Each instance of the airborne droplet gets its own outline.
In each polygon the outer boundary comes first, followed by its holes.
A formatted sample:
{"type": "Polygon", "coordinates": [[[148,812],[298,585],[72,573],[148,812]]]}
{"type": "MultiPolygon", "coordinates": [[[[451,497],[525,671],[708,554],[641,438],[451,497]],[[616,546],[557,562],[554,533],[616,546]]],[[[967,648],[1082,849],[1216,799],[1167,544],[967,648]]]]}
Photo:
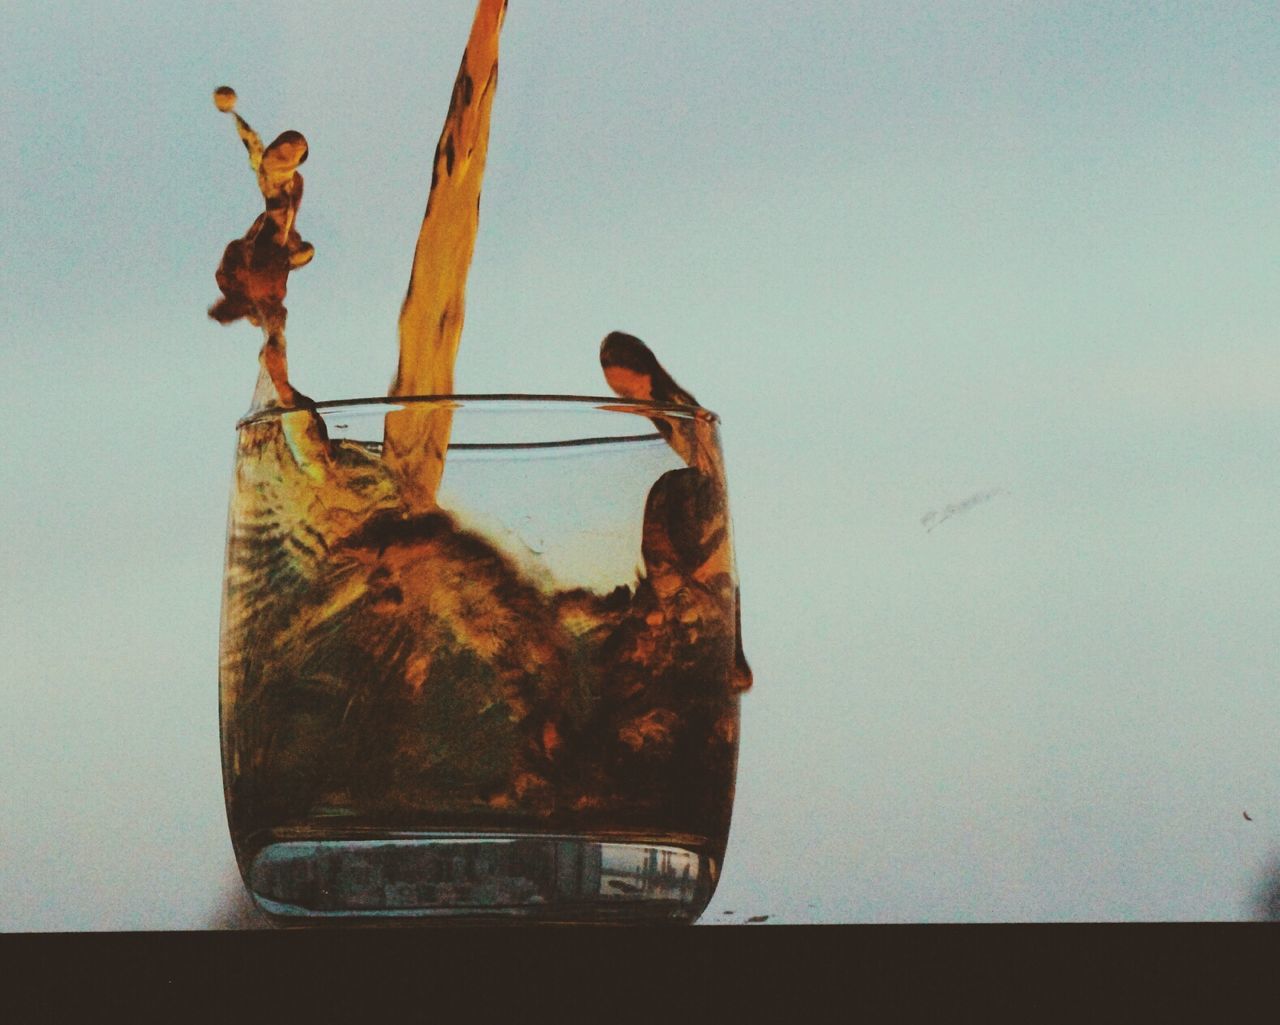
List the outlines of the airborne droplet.
{"type": "Polygon", "coordinates": [[[214,103],[218,110],[222,112],[229,112],[233,110],[236,104],[237,98],[236,92],[230,86],[221,86],[214,90],[213,97],[214,103]]]}

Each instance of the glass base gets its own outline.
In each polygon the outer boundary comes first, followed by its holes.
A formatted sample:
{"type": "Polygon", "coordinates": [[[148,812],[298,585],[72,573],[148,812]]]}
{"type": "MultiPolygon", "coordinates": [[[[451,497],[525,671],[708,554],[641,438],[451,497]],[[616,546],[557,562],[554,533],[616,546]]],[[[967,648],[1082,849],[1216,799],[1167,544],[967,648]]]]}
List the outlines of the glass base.
{"type": "Polygon", "coordinates": [[[244,876],[256,904],[278,925],[500,923],[692,923],[710,902],[719,869],[716,859],[692,845],[568,836],[432,833],[386,838],[280,840],[263,846],[253,857],[244,876]]]}

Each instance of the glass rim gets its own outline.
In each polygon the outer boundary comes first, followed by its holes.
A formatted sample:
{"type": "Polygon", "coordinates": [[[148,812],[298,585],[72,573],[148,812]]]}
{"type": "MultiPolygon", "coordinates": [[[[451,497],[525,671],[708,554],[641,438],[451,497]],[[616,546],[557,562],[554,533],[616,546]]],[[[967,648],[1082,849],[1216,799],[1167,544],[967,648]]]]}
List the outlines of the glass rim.
{"type": "Polygon", "coordinates": [[[718,414],[702,406],[613,396],[590,396],[558,394],[498,393],[458,393],[405,396],[362,397],[319,401],[292,407],[272,406],[250,411],[236,421],[236,429],[273,420],[289,413],[306,412],[336,412],[355,407],[388,407],[388,411],[409,406],[435,406],[455,410],[467,407],[518,408],[522,406],[538,409],[592,409],[602,412],[624,412],[630,414],[652,414],[706,422],[713,425],[721,422],[718,414]]]}

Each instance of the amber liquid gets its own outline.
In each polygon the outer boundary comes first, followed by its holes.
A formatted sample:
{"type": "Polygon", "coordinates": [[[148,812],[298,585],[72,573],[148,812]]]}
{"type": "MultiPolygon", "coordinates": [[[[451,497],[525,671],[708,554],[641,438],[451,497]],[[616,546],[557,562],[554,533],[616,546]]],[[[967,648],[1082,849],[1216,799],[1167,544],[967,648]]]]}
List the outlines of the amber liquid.
{"type": "MultiPolygon", "coordinates": [[[[454,415],[449,403],[390,409],[380,443],[330,439],[322,415],[288,380],[284,303],[289,272],[310,262],[316,250],[297,233],[307,140],[291,130],[267,146],[237,113],[234,90],[220,87],[214,104],[232,116],[266,206],[244,237],[228,245],[215,278],[224,296],[209,310],[223,324],[246,318],[265,334],[251,420],[240,428],[229,528],[219,665],[224,786],[232,838],[243,876],[261,905],[278,916],[382,914],[574,906],[588,918],[634,896],[687,919],[708,901],[727,839],[737,751],[739,693],[751,683],[741,651],[723,475],[712,417],[649,416],[683,464],[652,481],[643,512],[640,572],[604,593],[519,567],[485,531],[439,505],[454,415]]],[[[465,285],[475,239],[505,0],[480,0],[433,162],[429,198],[400,321],[400,356],[392,396],[449,395],[463,318],[465,285]]],[[[638,339],[614,333],[601,346],[601,364],[611,388],[626,398],[695,405],[638,339]]]]}
{"type": "Polygon", "coordinates": [[[732,677],[736,634],[733,580],[725,573],[698,580],[703,527],[723,512],[723,496],[707,476],[690,467],[665,473],[651,488],[644,521],[646,571],[633,584],[602,593],[532,581],[498,546],[444,510],[409,515],[396,502],[396,486],[373,445],[317,440],[327,457],[319,482],[300,465],[285,428],[290,419],[310,431],[311,413],[294,413],[242,427],[231,507],[222,639],[221,692],[224,779],[233,842],[247,880],[263,850],[308,841],[375,842],[426,835],[533,835],[638,842],[699,854],[718,866],[727,839],[736,762],[739,700],[732,677]]]}

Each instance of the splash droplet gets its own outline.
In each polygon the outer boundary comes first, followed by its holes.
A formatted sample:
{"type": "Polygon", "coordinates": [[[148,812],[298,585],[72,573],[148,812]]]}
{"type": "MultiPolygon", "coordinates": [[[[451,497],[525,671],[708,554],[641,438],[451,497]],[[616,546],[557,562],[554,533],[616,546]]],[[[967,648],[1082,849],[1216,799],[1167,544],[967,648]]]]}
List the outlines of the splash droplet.
{"type": "Polygon", "coordinates": [[[226,86],[221,86],[214,90],[213,97],[214,103],[218,110],[222,112],[229,112],[233,110],[236,104],[237,99],[237,95],[232,87],[226,86]]]}

